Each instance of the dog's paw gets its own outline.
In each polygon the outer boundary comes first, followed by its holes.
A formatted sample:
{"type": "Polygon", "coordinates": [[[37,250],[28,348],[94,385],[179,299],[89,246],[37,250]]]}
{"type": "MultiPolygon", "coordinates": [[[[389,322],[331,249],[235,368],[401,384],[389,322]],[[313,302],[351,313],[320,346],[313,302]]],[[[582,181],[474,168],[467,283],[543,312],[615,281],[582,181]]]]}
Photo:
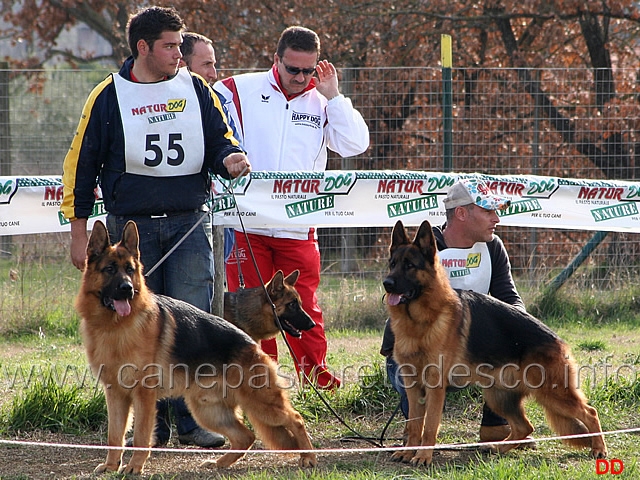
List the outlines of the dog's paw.
{"type": "Polygon", "coordinates": [[[478,447],[479,451],[484,454],[494,455],[500,453],[496,444],[486,443],[484,443],[478,447]]]}
{"type": "Polygon", "coordinates": [[[606,449],[607,448],[602,449],[598,448],[593,448],[591,452],[592,457],[595,459],[604,459],[606,458],[608,453],[606,449]]]}
{"type": "Polygon", "coordinates": [[[391,459],[392,461],[397,462],[409,463],[414,455],[415,451],[411,450],[406,450],[408,451],[397,451],[392,454],[391,459]]]}
{"type": "Polygon", "coordinates": [[[410,464],[415,467],[428,466],[432,463],[433,452],[429,450],[424,451],[420,451],[410,460],[410,464]]]}
{"type": "Polygon", "coordinates": [[[118,471],[119,474],[133,474],[138,475],[143,473],[143,469],[144,465],[141,465],[129,463],[122,466],[118,471]]]}
{"type": "Polygon", "coordinates": [[[99,464],[94,470],[94,473],[98,474],[108,472],[114,472],[118,470],[119,464],[115,464],[101,463],[103,464],[99,464]]]}
{"type": "Polygon", "coordinates": [[[300,468],[312,468],[317,466],[317,459],[315,454],[307,453],[305,454],[301,454],[300,458],[298,463],[300,468]]]}
{"type": "Polygon", "coordinates": [[[226,453],[216,460],[207,460],[201,463],[199,467],[213,468],[217,468],[219,469],[224,468],[228,468],[244,456],[244,454],[226,453]]]}

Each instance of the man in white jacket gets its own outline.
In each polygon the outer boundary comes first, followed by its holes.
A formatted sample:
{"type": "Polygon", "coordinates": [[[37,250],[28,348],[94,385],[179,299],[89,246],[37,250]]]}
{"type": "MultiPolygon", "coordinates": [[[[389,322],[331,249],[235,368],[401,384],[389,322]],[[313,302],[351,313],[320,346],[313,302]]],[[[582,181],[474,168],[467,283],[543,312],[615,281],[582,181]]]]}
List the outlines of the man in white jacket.
{"type": "MultiPolygon", "coordinates": [[[[351,101],[339,92],[337,71],[334,65],[326,60],[319,61],[320,41],[316,32],[300,26],[292,26],[283,31],[279,40],[272,67],[269,71],[237,75],[218,82],[213,87],[228,100],[227,107],[235,123],[241,141],[251,162],[253,171],[322,171],[326,169],[328,148],[344,157],[362,154],[369,147],[369,130],[360,113],[353,108],[351,101]]],[[[303,307],[316,323],[316,327],[303,333],[301,338],[287,337],[295,355],[297,373],[303,373],[320,388],[331,389],[340,386],[340,380],[329,371],[326,362],[327,344],[322,313],[317,301],[316,292],[320,279],[320,256],[315,228],[247,229],[251,251],[242,232],[236,231],[237,251],[233,252],[227,262],[227,281],[230,292],[237,290],[239,283],[237,258],[247,288],[260,286],[260,279],[253,265],[251,254],[255,257],[262,278],[265,282],[280,268],[286,275],[297,268],[302,272],[295,286],[302,297],[303,307]]],[[[277,359],[276,339],[261,343],[264,351],[277,359]]]]}

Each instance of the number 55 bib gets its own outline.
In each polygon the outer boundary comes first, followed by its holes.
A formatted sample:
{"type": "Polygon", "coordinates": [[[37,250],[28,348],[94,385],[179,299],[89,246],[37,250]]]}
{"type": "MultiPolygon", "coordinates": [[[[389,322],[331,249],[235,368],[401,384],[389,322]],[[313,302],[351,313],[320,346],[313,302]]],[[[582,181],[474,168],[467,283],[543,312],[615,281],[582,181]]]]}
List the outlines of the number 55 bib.
{"type": "Polygon", "coordinates": [[[169,80],[156,83],[137,83],[126,80],[118,74],[113,75],[123,127],[125,150],[125,172],[147,176],[168,177],[195,174],[201,171],[204,157],[204,139],[200,107],[190,74],[186,68],[181,68],[176,76],[169,80]]]}

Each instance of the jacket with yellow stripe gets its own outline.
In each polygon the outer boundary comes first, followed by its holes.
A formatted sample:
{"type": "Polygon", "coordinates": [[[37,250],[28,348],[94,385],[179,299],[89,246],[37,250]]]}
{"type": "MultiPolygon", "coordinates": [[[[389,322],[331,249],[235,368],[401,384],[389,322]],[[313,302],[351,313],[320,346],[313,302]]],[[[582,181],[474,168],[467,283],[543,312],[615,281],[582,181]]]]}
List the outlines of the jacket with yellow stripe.
{"type": "MultiPolygon", "coordinates": [[[[125,170],[125,135],[113,75],[109,75],[106,79],[96,86],[86,101],[74,139],[64,161],[63,172],[64,193],[61,212],[67,219],[88,218],[92,212],[95,201],[95,187],[100,183],[105,209],[113,215],[156,215],[172,212],[196,210],[206,202],[210,191],[210,173],[230,178],[222,162],[225,157],[234,152],[243,152],[227,123],[218,97],[200,77],[192,75],[192,82],[199,105],[204,137],[204,160],[200,171],[192,174],[173,176],[154,176],[131,173],[125,170]]],[[[125,79],[131,81],[132,56],[123,65],[119,73],[125,79]]]]}

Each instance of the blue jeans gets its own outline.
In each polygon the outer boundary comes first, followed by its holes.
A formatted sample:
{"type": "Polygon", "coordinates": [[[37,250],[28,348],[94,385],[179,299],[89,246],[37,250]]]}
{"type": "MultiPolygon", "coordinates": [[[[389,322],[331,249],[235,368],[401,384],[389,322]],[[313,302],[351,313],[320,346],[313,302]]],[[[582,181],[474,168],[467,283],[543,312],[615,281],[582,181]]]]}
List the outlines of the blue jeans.
{"type": "Polygon", "coordinates": [[[398,364],[393,359],[391,355],[386,357],[386,368],[387,376],[394,390],[400,394],[400,404],[402,413],[405,419],[408,419],[409,415],[408,398],[402,380],[398,375],[398,364]]]}
{"type": "MultiPolygon", "coordinates": [[[[119,241],[126,222],[133,219],[136,223],[139,233],[139,249],[145,272],[149,272],[177,243],[202,216],[207,216],[184,241],[146,279],[147,286],[155,293],[169,296],[189,303],[207,312],[211,312],[211,304],[213,297],[213,282],[214,276],[211,219],[207,213],[193,211],[157,218],[146,216],[122,216],[108,215],[106,222],[112,243],[119,241]]],[[[158,400],[157,407],[156,437],[165,439],[170,437],[169,403],[174,414],[179,436],[192,431],[197,425],[182,398],[158,400]]]]}
{"type": "Polygon", "coordinates": [[[235,233],[233,228],[224,228],[224,258],[225,262],[226,262],[233,250],[235,246],[235,233]]]}
{"type": "Polygon", "coordinates": [[[211,303],[213,295],[213,280],[214,274],[212,244],[211,218],[205,212],[186,212],[180,214],[159,218],[151,218],[147,216],[107,216],[107,226],[112,242],[119,241],[126,222],[131,219],[137,223],[140,240],[139,248],[142,262],[144,266],[147,286],[155,293],[169,296],[189,303],[207,312],[211,312],[211,303]],[[146,275],[160,260],[188,231],[199,220],[202,215],[207,215],[205,219],[163,262],[150,276],[146,275]]]}

